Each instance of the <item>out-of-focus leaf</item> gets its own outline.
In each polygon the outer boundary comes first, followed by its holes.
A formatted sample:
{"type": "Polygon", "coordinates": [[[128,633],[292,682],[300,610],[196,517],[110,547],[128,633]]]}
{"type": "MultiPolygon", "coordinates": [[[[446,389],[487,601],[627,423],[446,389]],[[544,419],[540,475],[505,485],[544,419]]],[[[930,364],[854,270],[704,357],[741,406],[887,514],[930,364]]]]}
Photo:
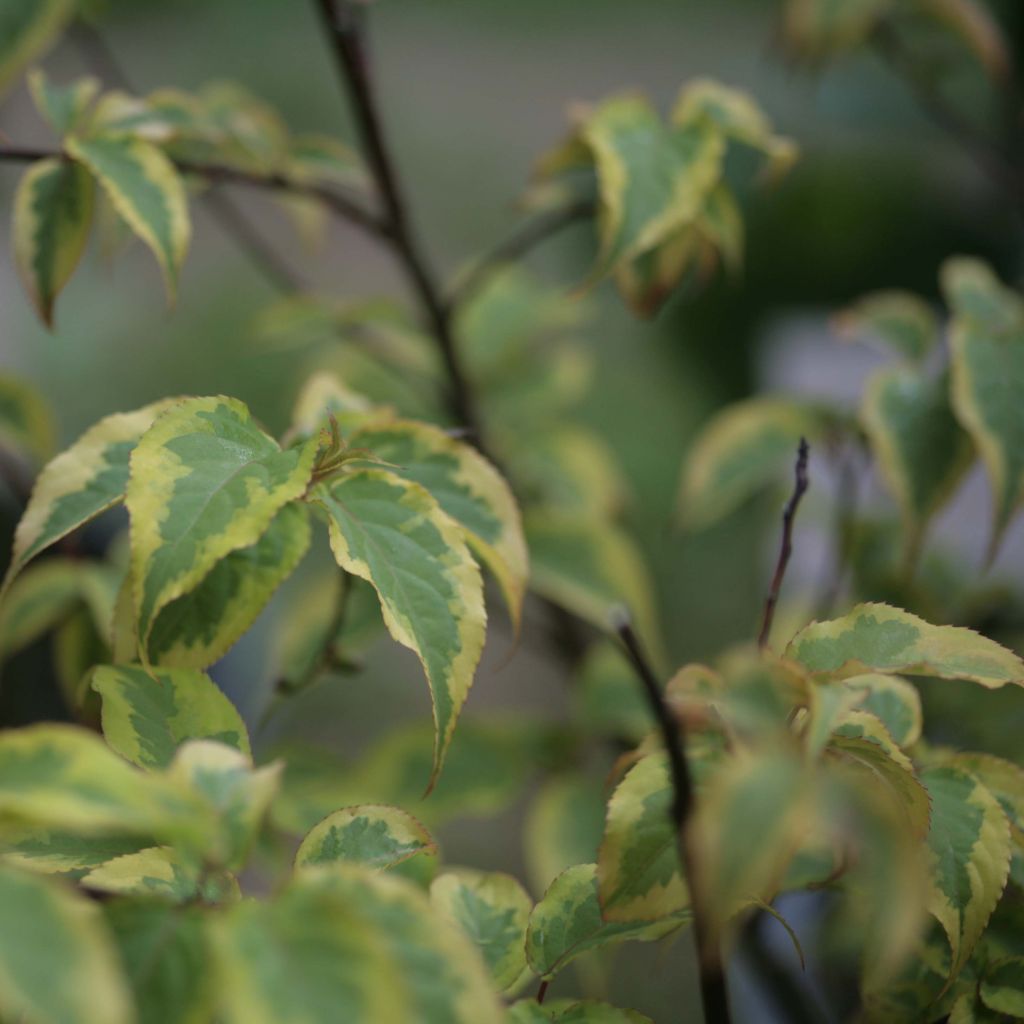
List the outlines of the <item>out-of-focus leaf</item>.
{"type": "Polygon", "coordinates": [[[836,317],[836,328],[846,337],[869,341],[886,353],[895,355],[910,363],[918,363],[932,351],[937,343],[939,334],[937,317],[931,306],[914,293],[890,290],[876,292],[866,295],[836,317]]]}
{"type": "Polygon", "coordinates": [[[896,676],[870,673],[847,678],[840,685],[861,695],[858,706],[876,716],[883,723],[897,745],[902,748],[910,747],[920,738],[922,727],[922,712],[920,695],[914,685],[896,676]]]}
{"type": "Polygon", "coordinates": [[[633,670],[618,647],[610,642],[590,645],[580,666],[572,691],[577,710],[576,719],[597,736],[616,736],[637,743],[654,728],[654,721],[647,702],[633,670]]]}
{"type": "Polygon", "coordinates": [[[171,847],[164,846],[150,848],[116,857],[94,868],[80,879],[80,885],[98,892],[134,896],[176,903],[203,900],[212,903],[229,896],[237,898],[238,888],[233,878],[216,873],[206,876],[201,863],[195,858],[171,847]]]}
{"type": "Polygon", "coordinates": [[[15,377],[7,374],[0,374],[0,445],[10,447],[17,451],[26,451],[36,458],[45,459],[51,456],[55,441],[55,427],[52,414],[46,401],[36,389],[15,377]]]}
{"type": "Polygon", "coordinates": [[[963,43],[967,50],[972,53],[989,75],[996,79],[1005,78],[1012,62],[1009,45],[999,24],[987,5],[977,0],[916,0],[916,4],[925,12],[946,28],[963,43]]]}
{"type": "Polygon", "coordinates": [[[1014,1018],[1024,1018],[1024,957],[1011,957],[990,966],[981,983],[979,991],[980,997],[987,1008],[998,1013],[1006,1014],[1014,1018]]]}
{"type": "Polygon", "coordinates": [[[5,91],[27,65],[40,56],[48,49],[72,17],[76,8],[75,0],[4,0],[0,13],[0,91],[5,91]]]}
{"type": "Polygon", "coordinates": [[[41,68],[34,68],[27,76],[30,93],[36,107],[57,134],[62,137],[77,129],[86,111],[101,88],[100,80],[92,76],[83,77],[63,86],[54,84],[41,68]]]}
{"type": "Polygon", "coordinates": [[[13,582],[0,607],[0,659],[5,659],[52,629],[65,619],[81,598],[82,586],[82,573],[80,564],[70,559],[52,559],[33,567],[13,582]]]}

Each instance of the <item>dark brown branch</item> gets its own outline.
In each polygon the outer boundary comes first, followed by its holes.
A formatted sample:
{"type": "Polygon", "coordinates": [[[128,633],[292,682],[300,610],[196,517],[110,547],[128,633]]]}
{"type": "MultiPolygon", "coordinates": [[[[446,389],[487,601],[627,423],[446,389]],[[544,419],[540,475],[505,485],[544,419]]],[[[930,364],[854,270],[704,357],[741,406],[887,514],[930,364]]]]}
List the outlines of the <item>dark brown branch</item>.
{"type": "Polygon", "coordinates": [[[765,605],[762,623],[758,639],[758,647],[763,649],[767,645],[781,588],[792,551],[792,534],[796,511],[809,483],[807,470],[809,453],[809,447],[805,439],[800,438],[795,468],[795,480],[793,492],[784,509],[783,516],[783,530],[779,556],[765,605]]]}
{"type": "Polygon", "coordinates": [[[331,41],[337,69],[350,97],[358,133],[385,211],[388,229],[387,236],[399,257],[399,261],[420,302],[444,362],[449,380],[449,404],[454,417],[470,431],[476,446],[482,447],[481,429],[471,389],[462,367],[448,309],[435,282],[433,273],[412,227],[395,164],[386,141],[369,68],[363,32],[363,12],[360,5],[349,0],[316,0],[326,33],[331,41]]]}
{"type": "Polygon", "coordinates": [[[593,216],[596,205],[590,200],[579,200],[539,215],[518,226],[505,238],[496,243],[491,249],[482,254],[458,281],[449,294],[447,304],[449,311],[453,310],[477,293],[490,277],[504,266],[521,258],[538,246],[567,227],[593,216]]]}
{"type": "Polygon", "coordinates": [[[687,829],[695,808],[694,785],[685,754],[685,727],[672,714],[663,697],[661,686],[626,615],[621,611],[616,613],[613,625],[643,686],[645,695],[660,732],[668,761],[673,794],[670,816],[677,839],[680,863],[689,888],[694,935],[699,961],[699,977],[706,1024],[728,1024],[730,1018],[726,982],[719,948],[711,935],[700,889],[699,868],[687,837],[687,829]]]}

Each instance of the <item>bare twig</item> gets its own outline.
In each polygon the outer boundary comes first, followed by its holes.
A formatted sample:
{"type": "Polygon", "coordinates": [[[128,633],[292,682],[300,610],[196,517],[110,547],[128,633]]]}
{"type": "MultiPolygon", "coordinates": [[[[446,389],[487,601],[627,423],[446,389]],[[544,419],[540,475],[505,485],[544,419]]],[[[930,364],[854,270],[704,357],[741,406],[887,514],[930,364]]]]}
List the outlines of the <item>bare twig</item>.
{"type": "Polygon", "coordinates": [[[807,470],[809,447],[805,439],[800,439],[796,461],[794,490],[784,509],[782,540],[778,559],[765,605],[762,623],[758,639],[758,647],[763,649],[767,645],[782,584],[792,551],[792,534],[796,511],[809,483],[807,470]]]}
{"type": "Polygon", "coordinates": [[[706,1024],[727,1024],[730,1020],[726,982],[719,948],[711,936],[700,887],[699,868],[687,837],[687,829],[695,807],[694,785],[685,754],[685,727],[672,714],[664,700],[661,687],[626,614],[620,610],[615,613],[613,625],[643,686],[645,695],[660,732],[668,760],[673,793],[670,815],[677,839],[680,862],[689,888],[695,942],[699,960],[699,977],[706,1024]]]}

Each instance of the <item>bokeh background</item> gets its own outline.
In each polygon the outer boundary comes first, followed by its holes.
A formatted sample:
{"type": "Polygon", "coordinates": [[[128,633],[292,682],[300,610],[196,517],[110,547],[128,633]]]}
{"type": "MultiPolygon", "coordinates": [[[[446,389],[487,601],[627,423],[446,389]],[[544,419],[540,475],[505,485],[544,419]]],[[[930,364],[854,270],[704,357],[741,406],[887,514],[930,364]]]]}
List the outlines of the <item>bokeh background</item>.
{"type": "MultiPolygon", "coordinates": [[[[937,302],[940,261],[957,251],[985,256],[1010,282],[1021,280],[1020,219],[956,140],[939,130],[887,68],[871,55],[848,56],[818,74],[790,64],[778,43],[778,3],[760,0],[377,0],[371,32],[383,108],[419,229],[439,270],[448,276],[517,221],[517,204],[537,156],[561,138],[569,104],[636,86],[665,110],[684,79],[706,74],[747,89],[802,152],[799,164],[781,184],[744,195],[748,232],[745,270],[671,301],[652,323],[635,321],[608,286],[585,296],[593,311],[584,335],[597,369],[582,415],[614,449],[633,493],[624,517],[651,566],[672,663],[705,658],[754,633],[774,555],[783,486],[700,534],[680,530],[674,512],[680,462],[698,427],[723,403],[758,391],[793,390],[853,402],[875,361],[869,352],[840,342],[829,325],[834,311],[874,287],[910,288],[937,302]]],[[[229,394],[243,399],[272,431],[282,431],[307,365],[253,345],[254,318],[276,293],[199,205],[176,307],[166,309],[156,266],[137,243],[110,267],[92,250],[60,300],[54,332],[40,327],[17,280],[7,246],[0,247],[0,358],[4,369],[34,381],[53,404],[64,443],[102,416],[172,394],[229,394]]],[[[289,0],[122,0],[109,3],[97,23],[111,51],[139,91],[235,78],[278,108],[295,129],[349,135],[349,118],[312,5],[289,0]]],[[[385,642],[371,650],[364,674],[328,678],[281,709],[259,736],[263,750],[297,740],[343,761],[354,759],[397,723],[428,714],[426,689],[412,659],[385,642]]],[[[321,251],[306,252],[279,208],[266,197],[237,189],[233,194],[259,230],[311,288],[336,296],[405,295],[391,256],[345,225],[333,224],[321,251]]],[[[503,710],[564,722],[572,704],[558,666],[513,639],[498,621],[466,716],[503,710]]],[[[622,952],[605,982],[610,998],[665,1020],[679,1020],[694,998],[689,959],[679,946],[652,957],[649,946],[622,952]]],[[[447,861],[524,873],[518,830],[531,793],[528,785],[512,807],[497,815],[452,818],[440,831],[447,861]]],[[[218,669],[217,677],[254,724],[260,718],[275,672],[269,638],[282,603],[302,590],[301,574],[218,669]]],[[[833,487],[830,471],[816,452],[810,495],[801,513],[790,593],[813,584],[830,558],[833,487]]],[[[979,575],[989,511],[981,477],[971,479],[935,531],[971,575],[979,575]]],[[[583,279],[593,248],[587,229],[572,229],[530,257],[531,269],[569,291],[583,279]]],[[[47,651],[34,648],[7,675],[41,680],[31,693],[2,690],[0,706],[7,721],[63,712],[47,681],[47,651]]],[[[1003,698],[971,695],[985,726],[958,725],[1014,757],[1024,710],[1003,698]]],[[[52,143],[21,88],[0,106],[0,133],[19,144],[52,143]]],[[[968,70],[951,83],[951,97],[982,126],[994,115],[983,80],[968,70]]],[[[1024,558],[1019,521],[989,582],[1014,594],[1024,558]]],[[[93,70],[82,49],[65,40],[44,62],[58,80],[93,70]]],[[[1000,12],[1012,41],[1024,44],[1024,7],[1009,1],[1000,12]]],[[[7,211],[20,169],[0,164],[0,193],[7,211]]],[[[569,973],[555,984],[555,995],[596,981],[569,973]]],[[[771,1020],[770,1009],[749,1003],[740,1019],[771,1020]]],[[[100,548],[117,522],[92,531],[87,542],[100,548]]],[[[937,698],[938,728],[958,714],[937,698]]],[[[739,997],[756,996],[742,972],[735,979],[739,997]]],[[[867,480],[864,501],[878,501],[877,485],[867,480]]]]}

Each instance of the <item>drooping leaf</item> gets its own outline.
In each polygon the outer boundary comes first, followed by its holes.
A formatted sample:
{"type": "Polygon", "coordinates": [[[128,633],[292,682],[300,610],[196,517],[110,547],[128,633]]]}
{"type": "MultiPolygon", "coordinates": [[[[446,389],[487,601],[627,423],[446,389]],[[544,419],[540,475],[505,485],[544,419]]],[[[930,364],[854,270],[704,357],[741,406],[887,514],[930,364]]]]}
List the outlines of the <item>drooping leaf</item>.
{"type": "Polygon", "coordinates": [[[381,469],[350,471],[328,485],[318,485],[311,496],[328,514],[332,552],[343,569],[370,582],[378,592],[386,625],[393,638],[416,653],[423,664],[431,691],[436,733],[430,787],[436,782],[458,715],[468,693],[483,644],[485,617],[480,573],[463,540],[460,530],[422,487],[381,469]]]}
{"type": "Polygon", "coordinates": [[[934,349],[939,337],[937,316],[931,306],[914,293],[890,290],[871,293],[863,297],[836,317],[836,325],[843,336],[869,341],[888,354],[893,354],[910,363],[919,363],[934,349]]]}
{"type": "Polygon", "coordinates": [[[157,146],[143,140],[124,135],[101,135],[87,138],[71,137],[66,141],[66,150],[72,158],[87,167],[102,187],[116,210],[137,236],[151,249],[162,271],[168,296],[172,299],[176,293],[178,274],[189,244],[191,229],[185,190],[180,175],[171,162],[157,146]]]}
{"type": "Polygon", "coordinates": [[[526,941],[527,958],[534,972],[544,978],[551,978],[577,957],[593,950],[629,940],[654,941],[677,929],[688,920],[688,912],[676,913],[654,922],[604,920],[598,892],[598,867],[593,864],[580,864],[567,869],[553,881],[544,896],[531,913],[526,941]]]}
{"type": "Polygon", "coordinates": [[[120,899],[106,902],[103,909],[117,947],[124,972],[131,988],[139,1020],[152,1024],[198,1024],[212,1019],[216,995],[215,978],[211,970],[205,924],[208,911],[201,907],[179,907],[160,902],[120,899]]]}
{"type": "Polygon", "coordinates": [[[994,689],[1008,683],[1024,685],[1024,662],[1006,648],[966,628],[932,625],[905,611],[881,603],[863,603],[841,618],[824,622],[815,622],[801,630],[788,645],[787,654],[816,674],[829,674],[840,678],[875,671],[968,680],[994,689]]]}
{"type": "Polygon", "coordinates": [[[0,609],[0,659],[5,659],[52,629],[65,619],[81,598],[82,576],[79,563],[69,559],[52,559],[34,567],[16,580],[10,588],[0,609]]]}
{"type": "Polygon", "coordinates": [[[0,373],[0,445],[11,448],[17,452],[27,452],[37,459],[48,459],[52,454],[56,430],[51,412],[47,402],[34,387],[14,376],[0,373]]]}
{"type": "Polygon", "coordinates": [[[509,875],[498,872],[482,872],[469,869],[447,870],[433,881],[430,888],[431,903],[439,915],[463,931],[478,949],[499,992],[509,994],[515,991],[526,968],[525,940],[532,901],[518,881],[509,875]]]}
{"type": "Polygon", "coordinates": [[[1002,894],[1010,867],[1010,829],[1006,816],[994,796],[974,777],[952,766],[940,766],[923,770],[921,777],[931,798],[932,813],[928,844],[931,856],[931,886],[929,910],[946,932],[952,951],[951,978],[956,976],[969,958],[1002,894]]]}
{"type": "Polygon", "coordinates": [[[156,617],[148,646],[148,657],[153,664],[184,668],[204,668],[221,658],[250,627],[278,587],[293,571],[308,550],[311,534],[308,513],[298,505],[285,505],[276,515],[265,532],[253,545],[233,551],[217,562],[195,589],[167,604],[156,617]]]}
{"type": "Polygon", "coordinates": [[[125,982],[99,907],[57,881],[38,877],[0,865],[0,903],[3,907],[4,927],[0,929],[0,1010],[5,1018],[60,1022],[64,1024],[130,1024],[135,1018],[125,982]]]}
{"type": "Polygon", "coordinates": [[[304,872],[280,895],[267,903],[248,901],[232,906],[212,923],[211,933],[222,1016],[228,1024],[328,1024],[338,1021],[418,1021],[424,1024],[472,1024],[501,1019],[502,1011],[479,956],[462,934],[432,912],[426,897],[407,882],[350,865],[304,872]]]}
{"type": "Polygon", "coordinates": [[[92,676],[92,688],[102,696],[102,725],[107,743],[120,755],[143,768],[165,768],[172,762],[179,747],[189,740],[200,739],[214,740],[250,754],[249,739],[244,722],[230,701],[204,673],[182,669],[146,670],[138,666],[98,666],[92,676]]]}
{"type": "Polygon", "coordinates": [[[7,589],[16,575],[31,558],[120,501],[124,495],[129,473],[129,456],[139,439],[159,414],[173,403],[166,399],[130,413],[114,414],[103,419],[83,434],[69,449],[57,456],[42,469],[16,531],[10,565],[0,593],[7,589]]]}
{"type": "Polygon", "coordinates": [[[31,96],[38,110],[57,134],[62,137],[77,129],[84,114],[101,88],[100,80],[92,76],[85,76],[65,85],[56,85],[41,68],[34,68],[29,72],[27,79],[31,96]]]}
{"type": "Polygon", "coordinates": [[[285,505],[303,495],[311,479],[316,440],[284,451],[255,424],[247,408],[236,400],[220,397],[186,399],[161,417],[145,434],[131,456],[131,472],[125,499],[131,520],[133,597],[140,651],[145,658],[158,614],[176,599],[195,590],[223,557],[256,544],[285,505]]]}
{"type": "Polygon", "coordinates": [[[4,0],[0,13],[0,91],[5,91],[13,80],[22,72],[24,68],[48,49],[75,12],[75,0],[4,0]]]}
{"type": "Polygon", "coordinates": [[[514,623],[518,623],[528,575],[528,556],[518,509],[508,484],[493,466],[472,447],[451,437],[438,427],[410,421],[399,421],[358,431],[348,441],[353,448],[366,448],[391,465],[399,475],[426,488],[445,512],[464,529],[467,543],[494,574],[502,589],[514,623]]]}
{"type": "Polygon", "coordinates": [[[949,404],[947,379],[943,376],[932,379],[912,368],[882,370],[870,379],[865,389],[861,407],[861,419],[888,487],[900,506],[905,531],[908,556],[912,559],[918,548],[927,523],[952,495],[969,467],[972,455],[970,441],[955,419],[949,404]]]}
{"type": "Polygon", "coordinates": [[[989,552],[992,556],[1024,493],[1024,415],[1021,411],[1016,383],[1024,374],[1024,301],[1021,296],[1002,285],[987,266],[975,260],[961,258],[948,261],[942,268],[942,284],[953,315],[950,333],[952,368],[952,402],[955,413],[977,447],[988,474],[993,495],[993,526],[989,552]]]}
{"type": "Polygon", "coordinates": [[[92,220],[94,186],[89,171],[77,164],[57,158],[47,158],[32,165],[23,175],[14,199],[13,216],[13,244],[16,263],[31,298],[44,323],[51,327],[53,322],[53,307],[57,296],[71,276],[84,250],[92,220]]]}
{"type": "Polygon", "coordinates": [[[604,919],[610,922],[652,922],[689,906],[689,894],[681,872],[679,842],[670,815],[673,796],[665,755],[652,753],[639,761],[619,784],[608,804],[606,827],[598,858],[597,873],[600,902],[604,919]]]}
{"type": "Polygon", "coordinates": [[[773,480],[788,479],[801,437],[812,442],[821,436],[828,423],[822,410],[807,404],[775,397],[760,397],[733,404],[714,416],[695,441],[684,464],[680,496],[680,513],[688,527],[695,529],[710,525],[737,507],[773,480]]]}
{"type": "Polygon", "coordinates": [[[428,831],[413,816],[398,808],[384,805],[359,805],[335,811],[319,823],[303,838],[295,857],[296,869],[346,862],[355,862],[371,868],[382,870],[392,868],[418,856],[434,857],[438,847],[428,831]]]}

